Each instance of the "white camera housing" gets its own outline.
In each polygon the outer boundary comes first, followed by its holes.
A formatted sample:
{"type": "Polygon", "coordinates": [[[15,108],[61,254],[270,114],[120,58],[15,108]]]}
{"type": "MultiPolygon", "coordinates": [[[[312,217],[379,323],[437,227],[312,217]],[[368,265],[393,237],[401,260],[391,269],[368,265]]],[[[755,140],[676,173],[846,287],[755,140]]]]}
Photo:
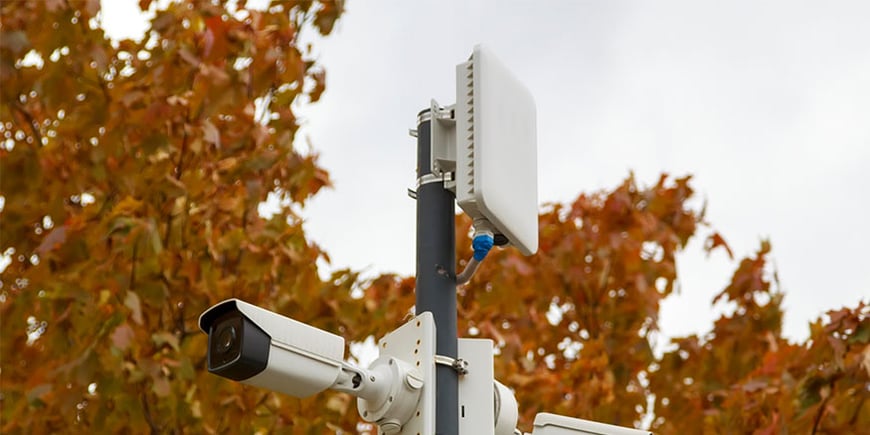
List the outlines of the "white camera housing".
{"type": "Polygon", "coordinates": [[[200,315],[199,328],[209,336],[208,368],[210,372],[251,385],[287,394],[296,397],[307,397],[329,388],[339,379],[343,367],[344,341],[341,337],[261,308],[237,299],[229,299],[215,305],[200,315]]]}
{"type": "Polygon", "coordinates": [[[357,396],[361,418],[378,425],[382,434],[434,434],[435,370],[435,328],[432,313],[422,313],[381,339],[379,345],[381,356],[367,369],[357,367],[343,360],[345,341],[341,337],[237,299],[229,299],[212,306],[199,317],[199,328],[208,335],[208,371],[222,377],[296,397],[303,398],[329,389],[357,396]]]}
{"type": "Polygon", "coordinates": [[[595,422],[559,415],[547,413],[538,413],[535,418],[533,431],[531,435],[576,435],[580,434],[585,435],[651,435],[651,431],[630,428],[595,422]]]}

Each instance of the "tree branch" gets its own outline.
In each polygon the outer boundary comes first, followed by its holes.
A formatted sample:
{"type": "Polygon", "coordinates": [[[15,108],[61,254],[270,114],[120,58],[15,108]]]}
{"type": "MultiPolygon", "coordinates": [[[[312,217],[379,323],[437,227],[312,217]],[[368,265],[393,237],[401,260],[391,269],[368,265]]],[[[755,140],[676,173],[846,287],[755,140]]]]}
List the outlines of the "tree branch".
{"type": "Polygon", "coordinates": [[[866,400],[866,395],[862,395],[862,396],[858,404],[855,409],[855,411],[849,421],[849,425],[853,427],[854,427],[856,422],[859,415],[861,415],[861,410],[866,400]]]}
{"type": "Polygon", "coordinates": [[[815,435],[816,434],[822,418],[825,412],[826,406],[830,398],[833,394],[834,383],[832,380],[828,385],[831,391],[822,401],[819,406],[819,408],[814,418],[813,426],[812,428],[811,435],[815,435]]]}
{"type": "Polygon", "coordinates": [[[129,285],[128,289],[133,290],[135,286],[136,265],[138,258],[138,241],[134,241],[133,248],[131,269],[129,281],[129,285]]]}
{"type": "MultiPolygon", "coordinates": [[[[174,169],[172,176],[179,182],[183,172],[184,157],[188,146],[189,137],[185,128],[182,126],[183,135],[182,140],[181,149],[179,153],[179,157],[174,169]]],[[[165,224],[166,228],[163,243],[164,247],[168,249],[171,232],[172,223],[173,221],[172,209],[171,207],[165,219],[165,224]]],[[[189,119],[189,109],[188,111],[188,121],[189,119]]]]}
{"type": "Polygon", "coordinates": [[[160,426],[156,424],[151,413],[145,392],[141,396],[141,400],[144,412],[145,419],[148,424],[153,435],[160,434],[161,430],[160,426]]]}
{"type": "Polygon", "coordinates": [[[21,104],[22,103],[16,101],[14,105],[16,110],[26,121],[28,123],[37,143],[37,146],[42,146],[42,138],[41,134],[39,130],[39,124],[34,118],[21,104]]]}

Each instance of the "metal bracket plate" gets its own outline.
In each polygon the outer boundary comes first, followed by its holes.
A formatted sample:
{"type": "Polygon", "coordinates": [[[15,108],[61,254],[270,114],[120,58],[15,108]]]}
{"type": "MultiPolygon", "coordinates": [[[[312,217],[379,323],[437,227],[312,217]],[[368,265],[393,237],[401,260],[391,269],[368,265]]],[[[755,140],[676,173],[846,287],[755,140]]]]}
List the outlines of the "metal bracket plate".
{"type": "Polygon", "coordinates": [[[459,378],[458,390],[459,394],[459,435],[493,435],[495,422],[493,387],[494,374],[493,361],[493,341],[488,339],[477,339],[459,338],[458,343],[458,353],[459,357],[469,362],[470,367],[467,374],[459,378]]]}
{"type": "MultiPolygon", "coordinates": [[[[424,312],[379,340],[378,347],[381,356],[391,356],[409,363],[419,371],[424,383],[416,411],[409,421],[402,428],[399,435],[435,435],[435,346],[436,342],[434,318],[430,312],[424,312]]],[[[384,434],[379,429],[379,434],[384,434]]]]}

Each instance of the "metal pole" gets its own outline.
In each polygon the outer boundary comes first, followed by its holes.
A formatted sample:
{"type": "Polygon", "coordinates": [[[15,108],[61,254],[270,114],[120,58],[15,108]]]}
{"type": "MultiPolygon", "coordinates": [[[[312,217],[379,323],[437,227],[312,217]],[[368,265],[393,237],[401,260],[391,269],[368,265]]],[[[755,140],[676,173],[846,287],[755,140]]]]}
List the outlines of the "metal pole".
{"type": "MultiPolygon", "coordinates": [[[[457,359],[457,311],[455,273],[455,246],[454,195],[439,181],[425,183],[424,175],[431,174],[430,147],[431,112],[427,109],[418,114],[417,137],[417,177],[421,181],[416,193],[417,209],[416,248],[416,313],[432,312],[436,328],[436,354],[457,359]]],[[[458,374],[453,368],[440,364],[436,368],[436,435],[458,435],[458,374]]]]}

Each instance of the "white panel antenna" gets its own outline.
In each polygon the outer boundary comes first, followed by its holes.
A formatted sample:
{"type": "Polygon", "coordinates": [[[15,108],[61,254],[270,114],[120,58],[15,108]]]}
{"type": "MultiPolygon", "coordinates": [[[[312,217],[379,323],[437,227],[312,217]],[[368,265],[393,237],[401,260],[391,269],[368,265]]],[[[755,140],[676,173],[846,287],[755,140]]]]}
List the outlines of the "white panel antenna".
{"type": "Polygon", "coordinates": [[[461,208],[473,218],[480,216],[488,220],[527,256],[537,252],[538,235],[536,109],[532,95],[490,51],[479,45],[474,50],[470,60],[457,66],[457,102],[456,106],[457,132],[457,201],[461,208]]]}
{"type": "Polygon", "coordinates": [[[432,145],[432,166],[435,173],[442,176],[455,170],[454,185],[457,202],[464,212],[477,222],[488,221],[496,234],[502,234],[525,255],[535,254],[538,245],[537,162],[536,110],[533,96],[488,49],[479,45],[474,48],[470,61],[457,65],[457,103],[448,109],[439,108],[433,101],[432,145]]]}

